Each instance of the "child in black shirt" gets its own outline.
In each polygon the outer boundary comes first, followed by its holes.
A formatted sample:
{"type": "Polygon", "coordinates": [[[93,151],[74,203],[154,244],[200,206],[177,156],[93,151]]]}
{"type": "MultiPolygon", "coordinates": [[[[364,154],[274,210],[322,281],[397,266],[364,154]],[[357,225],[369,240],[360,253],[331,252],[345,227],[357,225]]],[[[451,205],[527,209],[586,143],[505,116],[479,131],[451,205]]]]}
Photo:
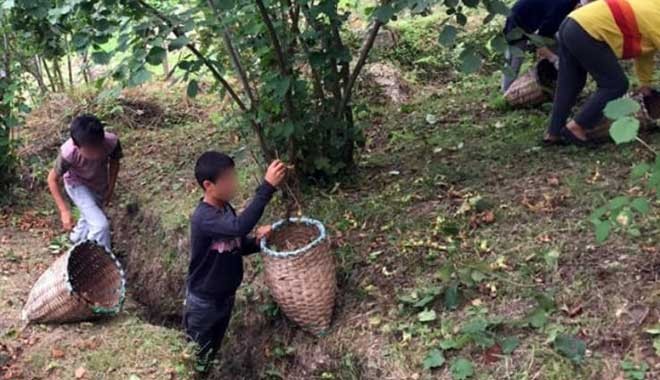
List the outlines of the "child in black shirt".
{"type": "Polygon", "coordinates": [[[243,278],[242,257],[259,251],[258,240],[270,233],[270,226],[258,227],[255,238],[247,235],[253,230],[276,189],[285,176],[286,168],[282,162],[276,160],[269,166],[263,183],[257,188],[255,197],[239,216],[229,203],[236,193],[238,185],[234,162],[228,155],[211,151],[200,155],[195,168],[195,177],[204,191],[204,196],[191,217],[191,255],[188,273],[186,303],[184,313],[184,327],[189,338],[199,345],[199,364],[207,371],[219,347],[226,331],[231,315],[235,293],[243,278]]]}

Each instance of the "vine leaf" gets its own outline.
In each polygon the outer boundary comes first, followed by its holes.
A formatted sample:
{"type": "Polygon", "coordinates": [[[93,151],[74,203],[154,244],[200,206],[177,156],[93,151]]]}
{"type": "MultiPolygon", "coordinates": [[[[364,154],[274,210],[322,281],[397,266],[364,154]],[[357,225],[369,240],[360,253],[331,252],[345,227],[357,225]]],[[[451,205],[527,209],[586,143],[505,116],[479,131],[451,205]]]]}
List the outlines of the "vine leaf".
{"type": "Polygon", "coordinates": [[[632,99],[628,98],[621,98],[609,102],[604,110],[604,115],[610,119],[615,120],[628,116],[632,115],[636,113],[640,110],[640,104],[636,101],[632,99]]]}
{"type": "Polygon", "coordinates": [[[639,130],[639,121],[633,117],[629,116],[625,116],[615,121],[610,128],[610,135],[616,144],[621,144],[630,142],[636,140],[639,130]]]}

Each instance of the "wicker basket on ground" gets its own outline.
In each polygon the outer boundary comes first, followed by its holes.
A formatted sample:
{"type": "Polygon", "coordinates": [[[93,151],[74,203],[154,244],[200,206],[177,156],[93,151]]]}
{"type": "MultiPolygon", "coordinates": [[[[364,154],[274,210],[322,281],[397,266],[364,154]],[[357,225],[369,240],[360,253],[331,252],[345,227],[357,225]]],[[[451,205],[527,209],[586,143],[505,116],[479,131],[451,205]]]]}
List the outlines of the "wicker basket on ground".
{"type": "Polygon", "coordinates": [[[73,322],[93,319],[104,316],[114,315],[119,312],[123,304],[125,296],[125,276],[121,266],[114,255],[94,242],[88,241],[77,244],[66,253],[57,259],[40,277],[31,290],[23,310],[23,319],[29,322],[48,323],[58,323],[73,322]]]}
{"type": "Polygon", "coordinates": [[[552,99],[556,85],[558,76],[558,72],[553,63],[546,59],[539,61],[536,65],[525,74],[514,81],[505,93],[504,96],[508,104],[513,107],[529,107],[541,104],[552,99]]]}
{"type": "MultiPolygon", "coordinates": [[[[627,96],[636,101],[640,104],[640,111],[635,115],[640,123],[640,131],[646,131],[658,128],[660,120],[660,92],[654,91],[650,96],[644,96],[639,93],[631,93],[627,96]]],[[[606,140],[610,139],[609,130],[613,122],[604,116],[600,123],[594,128],[590,130],[587,130],[587,137],[592,140],[606,140]]]]}
{"type": "Polygon", "coordinates": [[[261,242],[265,265],[265,277],[266,283],[273,297],[287,317],[307,331],[317,335],[323,334],[329,329],[336,296],[336,283],[335,262],[323,224],[318,221],[307,218],[291,218],[288,222],[280,221],[273,225],[273,233],[268,240],[264,239],[261,242]]]}

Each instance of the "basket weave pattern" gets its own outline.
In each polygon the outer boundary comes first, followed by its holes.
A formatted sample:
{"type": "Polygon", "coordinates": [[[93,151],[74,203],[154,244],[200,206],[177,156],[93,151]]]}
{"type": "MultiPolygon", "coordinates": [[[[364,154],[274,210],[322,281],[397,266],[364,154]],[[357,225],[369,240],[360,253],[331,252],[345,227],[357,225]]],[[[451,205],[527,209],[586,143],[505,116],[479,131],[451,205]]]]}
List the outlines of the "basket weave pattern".
{"type": "MultiPolygon", "coordinates": [[[[336,292],[336,284],[335,263],[333,255],[330,249],[330,243],[324,231],[319,231],[321,239],[291,254],[271,251],[267,247],[265,240],[261,242],[264,249],[265,277],[266,283],[273,297],[286,315],[305,330],[315,334],[322,334],[329,329],[335,302],[336,292]]],[[[292,222],[305,223],[306,219],[291,218],[292,222]]],[[[278,228],[282,223],[274,224],[274,229],[278,228]]]]}
{"type": "Polygon", "coordinates": [[[546,59],[540,61],[526,73],[513,82],[504,95],[508,104],[513,107],[521,107],[538,105],[551,100],[554,93],[557,72],[553,64],[546,59]]]}
{"type": "Polygon", "coordinates": [[[92,319],[105,315],[112,315],[117,313],[122,307],[125,295],[125,284],[124,273],[120,264],[112,254],[93,242],[83,242],[74,246],[65,254],[61,256],[42,274],[33,287],[29,294],[28,299],[23,309],[23,317],[26,321],[43,323],[47,322],[56,323],[72,322],[92,319]]]}

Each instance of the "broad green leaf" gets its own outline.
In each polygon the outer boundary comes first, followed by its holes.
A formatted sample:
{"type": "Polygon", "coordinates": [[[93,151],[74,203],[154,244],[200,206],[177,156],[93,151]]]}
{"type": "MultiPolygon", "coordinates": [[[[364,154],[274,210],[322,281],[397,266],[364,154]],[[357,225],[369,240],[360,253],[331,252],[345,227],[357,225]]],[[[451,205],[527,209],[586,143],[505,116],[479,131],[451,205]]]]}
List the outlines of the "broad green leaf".
{"type": "Polygon", "coordinates": [[[647,333],[651,335],[660,335],[660,325],[655,325],[653,326],[648,328],[644,330],[647,333]]]}
{"type": "Polygon", "coordinates": [[[453,45],[455,41],[456,37],[458,33],[458,29],[455,27],[451,25],[445,25],[439,36],[439,43],[445,46],[449,47],[453,45]]]}
{"type": "Polygon", "coordinates": [[[436,320],[437,316],[435,311],[433,310],[424,310],[418,314],[418,320],[421,322],[428,322],[436,320]]]}
{"type": "Polygon", "coordinates": [[[444,339],[439,343],[439,347],[444,350],[448,350],[457,348],[461,347],[458,341],[454,339],[444,339]]]}
{"type": "Polygon", "coordinates": [[[518,338],[514,337],[506,337],[499,342],[502,349],[502,353],[507,355],[513,353],[514,350],[519,346],[520,342],[518,338]]]}
{"type": "Polygon", "coordinates": [[[581,340],[571,335],[558,335],[554,342],[554,347],[556,351],[563,355],[576,364],[580,364],[584,359],[586,351],[586,344],[581,340]]]}
{"type": "Polygon", "coordinates": [[[636,179],[640,178],[644,176],[651,170],[651,166],[647,163],[641,163],[634,166],[631,172],[632,177],[636,179]]]}
{"type": "Polygon", "coordinates": [[[423,368],[427,370],[441,367],[445,362],[445,358],[441,350],[436,349],[432,349],[427,355],[423,362],[423,368]]]}
{"type": "Polygon", "coordinates": [[[473,334],[485,332],[488,327],[489,323],[485,319],[480,317],[477,317],[470,320],[461,328],[461,332],[468,334],[473,334]]]}
{"type": "Polygon", "coordinates": [[[159,46],[155,46],[150,49],[150,50],[145,59],[149,64],[154,65],[158,65],[162,63],[165,59],[167,56],[167,51],[163,48],[159,46]]]}
{"type": "Polygon", "coordinates": [[[445,290],[444,297],[444,305],[447,309],[451,310],[455,310],[459,305],[459,290],[457,284],[449,287],[445,290]]]}
{"type": "Polygon", "coordinates": [[[193,79],[188,83],[187,90],[187,96],[191,98],[195,98],[199,92],[199,88],[197,80],[193,79]]]}
{"type": "Polygon", "coordinates": [[[608,103],[603,111],[605,116],[612,120],[616,120],[624,117],[633,115],[640,110],[640,104],[636,101],[630,98],[619,98],[608,103]]]}
{"type": "Polygon", "coordinates": [[[146,69],[142,68],[131,74],[128,85],[132,87],[134,86],[138,86],[142,84],[147,82],[151,77],[151,73],[146,69]]]}
{"type": "Polygon", "coordinates": [[[479,5],[480,0],[463,0],[462,2],[468,7],[474,8],[475,7],[479,5]]]}
{"type": "Polygon", "coordinates": [[[496,36],[490,40],[490,45],[493,50],[499,53],[503,53],[507,50],[508,46],[508,44],[505,38],[501,35],[496,36]]]}
{"type": "Polygon", "coordinates": [[[619,196],[610,200],[608,204],[610,209],[614,211],[620,209],[625,206],[629,205],[631,201],[629,197],[625,196],[619,196]]]}
{"type": "Polygon", "coordinates": [[[451,372],[453,380],[466,380],[474,375],[474,367],[472,362],[464,358],[460,357],[452,362],[451,368],[451,372]]]}
{"type": "Polygon", "coordinates": [[[180,49],[190,43],[190,40],[185,36],[180,36],[170,42],[169,47],[168,49],[171,51],[180,49]]]}
{"type": "Polygon", "coordinates": [[[548,320],[548,313],[544,310],[541,308],[537,308],[532,314],[528,316],[527,320],[532,327],[538,329],[542,328],[547,324],[548,320]]]}
{"type": "Polygon", "coordinates": [[[91,55],[93,62],[97,64],[104,65],[110,63],[111,58],[111,54],[108,53],[104,51],[96,51],[91,54],[91,55]]]}
{"type": "Polygon", "coordinates": [[[480,56],[472,49],[465,49],[461,54],[459,58],[461,61],[461,71],[467,74],[474,73],[480,69],[482,60],[480,56]]]}
{"type": "Polygon", "coordinates": [[[645,214],[649,212],[650,208],[650,203],[648,199],[644,198],[635,198],[631,203],[631,207],[637,211],[642,214],[645,214]]]}
{"type": "Polygon", "coordinates": [[[609,133],[612,138],[616,144],[620,144],[627,143],[633,141],[637,138],[639,130],[639,121],[633,117],[627,116],[615,121],[610,128],[609,133]]]}
{"type": "Polygon", "coordinates": [[[656,356],[660,356],[660,337],[655,337],[653,341],[653,345],[656,355],[656,356]]]}
{"type": "Polygon", "coordinates": [[[374,11],[373,16],[378,20],[383,23],[387,23],[391,20],[395,13],[395,9],[393,8],[391,4],[387,4],[380,6],[374,11]]]}
{"type": "Polygon", "coordinates": [[[414,304],[413,306],[418,308],[422,308],[434,300],[435,296],[431,295],[428,295],[423,298],[415,303],[414,304]]]}
{"type": "Polygon", "coordinates": [[[604,221],[596,225],[596,240],[598,243],[602,243],[606,241],[608,239],[611,229],[611,222],[609,221],[604,221]]]}

